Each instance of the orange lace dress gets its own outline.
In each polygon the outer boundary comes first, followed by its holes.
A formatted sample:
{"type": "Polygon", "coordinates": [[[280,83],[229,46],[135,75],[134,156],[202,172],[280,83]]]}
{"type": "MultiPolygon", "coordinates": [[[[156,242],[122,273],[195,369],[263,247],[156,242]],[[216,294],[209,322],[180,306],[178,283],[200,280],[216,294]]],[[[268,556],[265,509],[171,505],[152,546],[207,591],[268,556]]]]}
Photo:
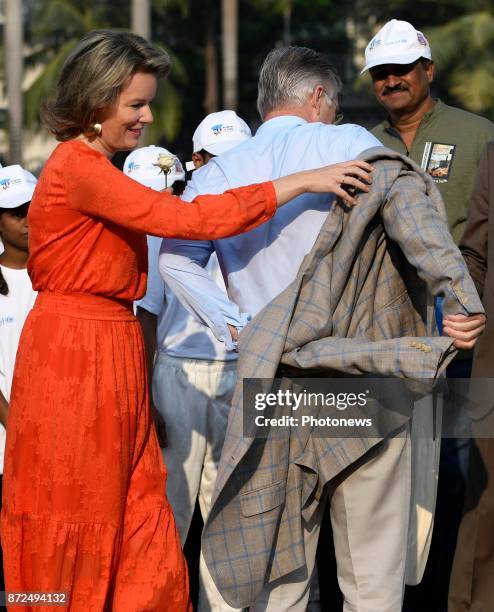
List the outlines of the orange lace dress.
{"type": "MultiPolygon", "coordinates": [[[[38,298],[23,330],[16,363],[8,427],[1,531],[7,591],[66,592],[69,610],[131,612],[153,611],[180,612],[190,609],[187,572],[171,510],[165,495],[166,472],[148,410],[145,355],[140,326],[132,312],[132,301],[144,295],[147,275],[146,233],[194,239],[218,238],[251,229],[270,218],[275,210],[275,194],[271,182],[235,190],[220,196],[203,196],[191,203],[151,190],[126,177],[103,156],[80,141],[60,143],[43,170],[29,212],[31,254],[28,267],[38,298]]],[[[61,610],[47,605],[32,610],[61,610]]],[[[14,610],[30,610],[28,603],[14,610]]]]}

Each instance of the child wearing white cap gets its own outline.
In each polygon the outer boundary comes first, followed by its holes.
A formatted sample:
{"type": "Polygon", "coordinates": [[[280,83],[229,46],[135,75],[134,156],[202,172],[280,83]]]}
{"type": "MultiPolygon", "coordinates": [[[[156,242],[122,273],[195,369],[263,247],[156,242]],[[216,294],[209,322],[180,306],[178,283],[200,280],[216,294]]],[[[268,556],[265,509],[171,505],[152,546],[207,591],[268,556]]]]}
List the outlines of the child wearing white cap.
{"type": "Polygon", "coordinates": [[[36,183],[36,177],[18,165],[0,168],[0,236],[4,249],[0,256],[0,501],[3,469],[7,416],[15,359],[21,331],[27,315],[34,303],[36,295],[27,272],[28,246],[28,229],[27,214],[29,205],[36,183]]]}
{"type": "Polygon", "coordinates": [[[212,113],[206,116],[197,127],[193,135],[193,148],[192,161],[186,163],[186,170],[193,170],[207,163],[211,158],[222,154],[244,141],[252,136],[250,128],[243,119],[238,116],[233,110],[225,110],[212,113]]]}
{"type": "Polygon", "coordinates": [[[169,188],[171,192],[180,195],[185,186],[185,172],[180,161],[173,153],[162,147],[151,145],[136,149],[129,154],[124,163],[123,172],[138,182],[157,191],[161,191],[169,188]]]}
{"type": "MultiPolygon", "coordinates": [[[[180,161],[173,153],[162,147],[150,145],[136,149],[129,154],[125,160],[123,170],[126,175],[144,185],[158,191],[168,190],[176,195],[181,195],[185,186],[185,172],[180,161]]],[[[167,295],[167,290],[157,270],[158,258],[162,237],[147,235],[148,251],[148,276],[146,294],[143,299],[136,302],[137,316],[141,324],[146,346],[146,352],[150,389],[149,398],[154,399],[151,387],[154,357],[157,346],[157,319],[165,301],[170,303],[176,300],[172,294],[167,295]]],[[[165,447],[167,443],[166,432],[166,427],[159,413],[150,402],[159,442],[161,447],[165,447]]],[[[163,325],[160,318],[158,325],[158,330],[163,325]]]]}
{"type": "MultiPolygon", "coordinates": [[[[0,422],[5,426],[17,345],[24,321],[34,302],[35,295],[27,271],[28,247],[28,229],[27,214],[29,205],[36,183],[36,178],[29,172],[17,165],[0,168],[0,236],[5,250],[0,255],[0,422]]],[[[3,438],[0,443],[0,469],[3,470],[3,451],[4,443],[3,438]]],[[[4,435],[3,427],[0,436],[4,435]]]]}

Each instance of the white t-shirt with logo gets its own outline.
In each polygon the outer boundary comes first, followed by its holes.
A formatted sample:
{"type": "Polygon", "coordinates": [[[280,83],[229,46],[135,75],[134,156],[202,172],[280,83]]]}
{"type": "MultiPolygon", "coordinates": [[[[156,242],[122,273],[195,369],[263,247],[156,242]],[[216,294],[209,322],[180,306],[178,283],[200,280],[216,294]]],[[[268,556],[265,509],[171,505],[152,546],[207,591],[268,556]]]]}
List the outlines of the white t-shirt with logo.
{"type": "MultiPolygon", "coordinates": [[[[13,269],[0,265],[0,269],[9,289],[8,295],[0,295],[0,390],[9,402],[16,354],[21,332],[26,318],[35,301],[36,293],[32,288],[31,282],[26,269],[13,269]]],[[[4,452],[6,432],[4,428],[0,423],[0,473],[3,473],[4,452]]]]}

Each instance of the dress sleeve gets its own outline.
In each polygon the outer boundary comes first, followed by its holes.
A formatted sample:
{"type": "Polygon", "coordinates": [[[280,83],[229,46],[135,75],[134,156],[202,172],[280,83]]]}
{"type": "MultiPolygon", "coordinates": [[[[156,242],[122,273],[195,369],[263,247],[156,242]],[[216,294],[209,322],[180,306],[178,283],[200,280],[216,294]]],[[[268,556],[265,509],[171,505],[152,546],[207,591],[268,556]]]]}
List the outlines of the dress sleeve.
{"type": "Polygon", "coordinates": [[[227,237],[248,231],[270,219],[276,211],[276,195],[272,181],[229,190],[223,194],[197,196],[190,204],[166,192],[157,192],[138,183],[125,175],[103,156],[79,141],[62,171],[63,181],[66,186],[69,206],[83,213],[109,221],[132,230],[158,236],[188,239],[215,239],[227,237]]]}

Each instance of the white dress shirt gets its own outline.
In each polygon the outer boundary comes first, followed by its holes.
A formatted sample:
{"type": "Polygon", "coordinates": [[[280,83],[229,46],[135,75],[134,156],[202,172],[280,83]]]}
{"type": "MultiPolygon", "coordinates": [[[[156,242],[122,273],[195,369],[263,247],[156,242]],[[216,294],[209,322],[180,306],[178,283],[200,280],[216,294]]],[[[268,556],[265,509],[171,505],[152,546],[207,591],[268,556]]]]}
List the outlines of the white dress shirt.
{"type": "MultiPolygon", "coordinates": [[[[163,240],[159,261],[160,273],[184,305],[199,317],[206,318],[202,311],[217,308],[218,316],[222,313],[219,304],[226,298],[204,269],[212,252],[216,251],[230,299],[237,304],[242,312],[253,316],[289,285],[296,275],[304,256],[310,251],[332,204],[334,194],[303,194],[281,208],[272,219],[251,231],[235,237],[212,241],[163,240]],[[191,283],[195,289],[190,291],[191,283]]],[[[189,201],[198,195],[220,193],[231,188],[274,179],[296,172],[355,159],[363,151],[381,144],[375,137],[362,127],[350,124],[338,126],[307,122],[298,116],[281,116],[269,120],[261,125],[254,137],[221,156],[214,158],[205,166],[194,173],[182,197],[189,201]]]]}

